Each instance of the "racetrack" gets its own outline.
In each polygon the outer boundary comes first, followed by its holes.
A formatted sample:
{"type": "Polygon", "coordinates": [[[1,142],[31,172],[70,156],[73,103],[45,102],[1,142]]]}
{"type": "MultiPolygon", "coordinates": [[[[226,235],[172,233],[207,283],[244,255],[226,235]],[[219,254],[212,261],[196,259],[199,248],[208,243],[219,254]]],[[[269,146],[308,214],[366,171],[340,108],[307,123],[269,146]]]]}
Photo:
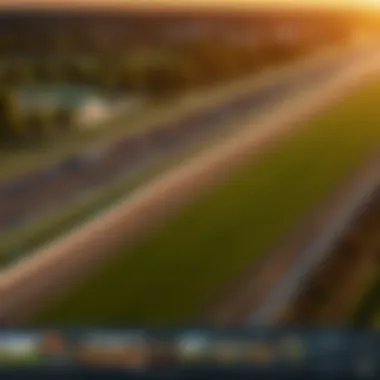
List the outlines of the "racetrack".
{"type": "Polygon", "coordinates": [[[247,115],[261,112],[266,109],[271,109],[299,91],[329,79],[351,64],[353,57],[359,53],[350,51],[316,66],[312,66],[289,75],[252,92],[245,93],[234,99],[225,101],[219,105],[184,116],[181,120],[156,126],[150,130],[131,135],[99,151],[91,152],[86,156],[72,157],[54,167],[37,171],[15,181],[4,182],[0,184],[0,231],[6,231],[36,220],[45,214],[80,198],[97,189],[106,187],[121,178],[132,175],[144,169],[154,162],[176,155],[195,142],[220,133],[225,128],[247,115]]]}
{"type": "Polygon", "coordinates": [[[357,63],[312,91],[303,93],[288,100],[278,107],[276,114],[268,114],[253,128],[247,130],[201,157],[195,159],[182,168],[176,169],[150,186],[137,193],[103,217],[76,231],[65,238],[30,257],[25,259],[1,275],[0,283],[1,316],[7,321],[17,322],[29,317],[43,303],[84,275],[86,271],[105,260],[106,252],[112,252],[117,246],[126,242],[133,243],[134,239],[159,223],[209,186],[228,177],[229,172],[245,162],[248,156],[258,152],[274,141],[296,129],[296,123],[336,99],[362,79],[364,75],[374,71],[379,65],[379,56],[369,56],[357,63]]]}
{"type": "Polygon", "coordinates": [[[223,326],[240,324],[252,326],[262,326],[280,323],[283,313],[286,309],[297,296],[308,276],[315,270],[334,244],[351,224],[355,217],[363,211],[380,185],[380,174],[378,170],[380,156],[377,150],[354,174],[337,189],[321,204],[314,208],[302,218],[263,260],[259,268],[255,265],[239,283],[207,312],[206,319],[209,323],[223,326]]]}
{"type": "Polygon", "coordinates": [[[377,189],[380,184],[379,161],[379,156],[376,157],[370,161],[366,167],[362,168],[349,186],[334,197],[335,202],[329,202],[329,207],[325,210],[326,220],[320,227],[317,236],[299,253],[298,257],[293,263],[291,268],[271,291],[269,295],[257,310],[253,311],[248,319],[248,325],[260,325],[273,324],[279,321],[279,317],[286,307],[298,294],[302,287],[302,283],[307,277],[318,265],[322,261],[329,250],[349,225],[351,221],[361,209],[367,205],[373,192],[377,189]]]}

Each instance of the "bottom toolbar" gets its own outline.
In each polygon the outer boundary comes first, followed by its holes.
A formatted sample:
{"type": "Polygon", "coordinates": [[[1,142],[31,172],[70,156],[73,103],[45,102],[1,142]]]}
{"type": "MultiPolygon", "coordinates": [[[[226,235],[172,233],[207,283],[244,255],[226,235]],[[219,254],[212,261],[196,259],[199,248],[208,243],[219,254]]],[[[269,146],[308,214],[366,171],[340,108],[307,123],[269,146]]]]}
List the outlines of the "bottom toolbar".
{"type": "Polygon", "coordinates": [[[67,331],[58,329],[40,330],[0,330],[0,378],[9,378],[8,374],[12,373],[12,378],[35,375],[39,378],[100,378],[110,379],[125,378],[147,379],[158,378],[184,379],[201,378],[263,378],[267,379],[306,378],[315,379],[332,377],[345,379],[380,378],[380,334],[370,331],[347,331],[332,329],[304,330],[288,329],[281,330],[271,329],[233,330],[225,331],[202,328],[148,330],[142,329],[99,329],[67,331]]]}

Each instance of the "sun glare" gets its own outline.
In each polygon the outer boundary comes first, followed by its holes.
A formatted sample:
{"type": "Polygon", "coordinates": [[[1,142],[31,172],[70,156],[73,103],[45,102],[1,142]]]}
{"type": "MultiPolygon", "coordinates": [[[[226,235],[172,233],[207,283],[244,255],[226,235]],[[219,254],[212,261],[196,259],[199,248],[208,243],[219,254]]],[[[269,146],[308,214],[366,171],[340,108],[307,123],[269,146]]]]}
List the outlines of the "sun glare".
{"type": "Polygon", "coordinates": [[[366,6],[378,8],[380,9],[380,0],[363,0],[362,2],[363,6],[366,6]]]}
{"type": "Polygon", "coordinates": [[[30,6],[53,8],[80,6],[90,7],[118,7],[123,8],[123,6],[141,8],[157,7],[170,8],[205,7],[227,8],[232,7],[247,7],[286,8],[306,8],[315,7],[338,8],[371,9],[380,11],[380,0],[175,0],[177,1],[169,0],[0,0],[0,8],[30,6]]]}

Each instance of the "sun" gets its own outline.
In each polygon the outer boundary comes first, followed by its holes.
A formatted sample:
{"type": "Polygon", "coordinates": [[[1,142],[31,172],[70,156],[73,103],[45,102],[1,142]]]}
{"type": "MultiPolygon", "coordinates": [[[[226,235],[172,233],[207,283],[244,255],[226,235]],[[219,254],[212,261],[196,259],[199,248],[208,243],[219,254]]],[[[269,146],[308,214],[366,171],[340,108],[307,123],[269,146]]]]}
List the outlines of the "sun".
{"type": "Polygon", "coordinates": [[[374,7],[380,9],[380,0],[363,0],[363,6],[366,5],[368,5],[370,7],[374,7]]]}

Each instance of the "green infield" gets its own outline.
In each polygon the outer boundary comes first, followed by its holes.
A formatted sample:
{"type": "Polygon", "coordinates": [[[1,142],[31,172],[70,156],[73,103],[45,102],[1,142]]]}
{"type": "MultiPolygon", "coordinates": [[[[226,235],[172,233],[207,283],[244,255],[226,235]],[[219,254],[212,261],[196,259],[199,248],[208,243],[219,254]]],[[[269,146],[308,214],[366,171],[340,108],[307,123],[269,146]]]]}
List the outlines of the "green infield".
{"type": "Polygon", "coordinates": [[[349,323],[358,326],[365,326],[380,327],[380,276],[379,274],[374,283],[369,288],[359,304],[356,311],[353,315],[349,317],[349,323]]]}
{"type": "Polygon", "coordinates": [[[300,130],[278,145],[265,152],[259,159],[254,158],[251,164],[236,172],[229,181],[214,187],[201,198],[168,221],[147,238],[134,247],[127,247],[89,278],[84,280],[66,295],[49,304],[33,322],[37,324],[55,323],[60,324],[101,324],[105,325],[134,323],[143,324],[178,323],[189,320],[207,307],[223,290],[226,285],[237,279],[247,266],[251,266],[271,248],[305,212],[324,198],[363,162],[378,144],[380,136],[380,109],[378,105],[380,94],[380,82],[365,86],[337,104],[330,110],[308,122],[308,127],[300,130]]]}

